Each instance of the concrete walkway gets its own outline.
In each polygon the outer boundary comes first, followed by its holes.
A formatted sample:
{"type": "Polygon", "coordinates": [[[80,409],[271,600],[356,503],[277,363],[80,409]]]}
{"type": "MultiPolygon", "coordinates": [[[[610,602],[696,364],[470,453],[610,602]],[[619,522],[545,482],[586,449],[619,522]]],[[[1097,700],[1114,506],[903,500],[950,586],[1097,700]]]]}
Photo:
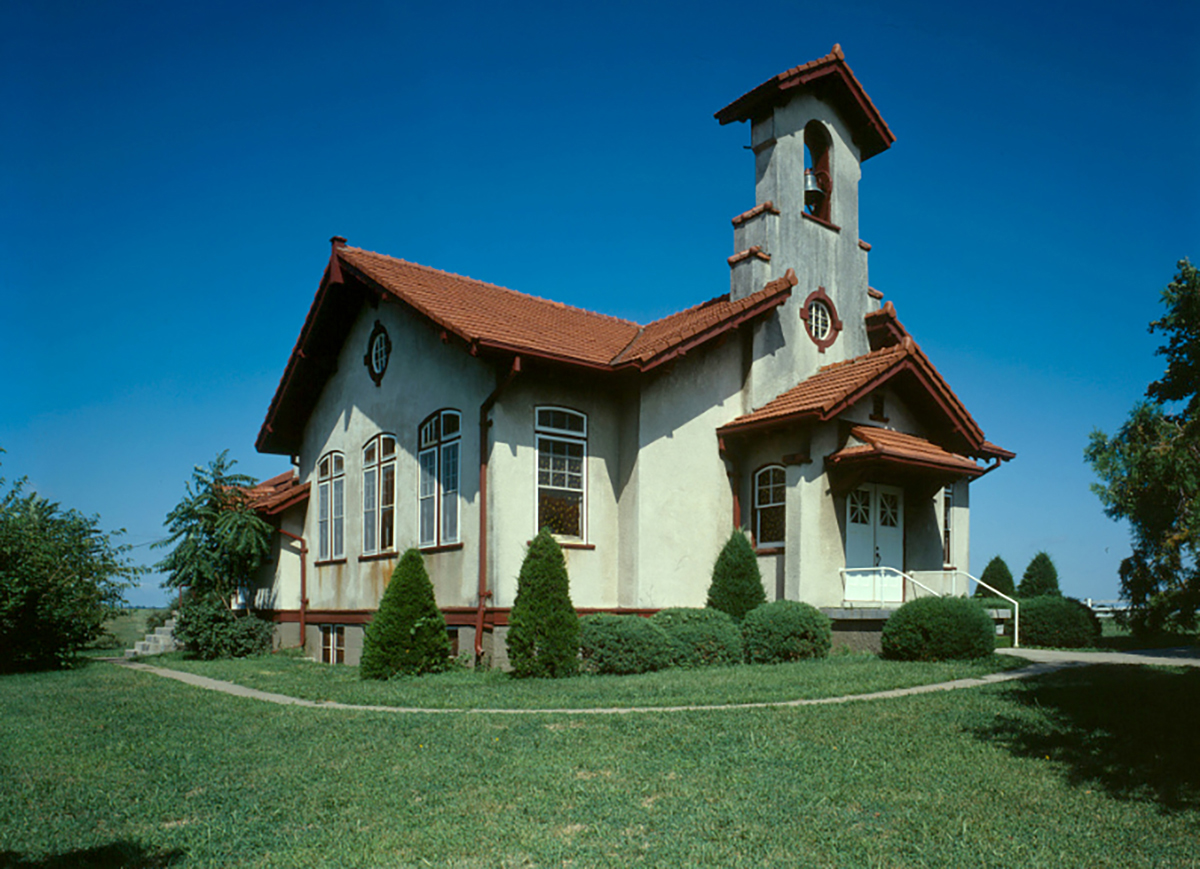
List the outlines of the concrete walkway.
{"type": "Polygon", "coordinates": [[[1179,649],[1124,653],[1017,649],[999,649],[998,653],[1012,655],[1030,661],[1028,665],[1019,669],[989,674],[982,677],[860,694],[826,698],[732,704],[708,705],[530,709],[480,708],[435,708],[345,704],[329,701],[312,701],[260,690],[199,675],[117,658],[101,659],[127,668],[178,681],[195,687],[274,704],[324,709],[379,712],[397,714],[540,715],[544,714],[603,715],[802,707],[875,700],[970,688],[1028,678],[1067,668],[1092,664],[1123,664],[1200,666],[1200,649],[1179,649]]]}

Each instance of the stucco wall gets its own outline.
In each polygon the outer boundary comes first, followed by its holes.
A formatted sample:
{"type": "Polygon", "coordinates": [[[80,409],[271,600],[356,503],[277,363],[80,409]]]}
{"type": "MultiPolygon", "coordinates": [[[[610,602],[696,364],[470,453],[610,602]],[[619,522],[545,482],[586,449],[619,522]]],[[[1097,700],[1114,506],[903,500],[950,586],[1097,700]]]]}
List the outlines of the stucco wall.
{"type": "Polygon", "coordinates": [[[372,436],[389,432],[397,437],[395,552],[401,553],[418,542],[418,484],[417,441],[419,424],[434,411],[448,407],[462,412],[460,483],[460,550],[428,555],[426,561],[439,606],[473,605],[477,584],[478,474],[478,407],[496,384],[494,369],[455,346],[441,343],[436,334],[401,305],[381,303],[378,307],[364,305],[340,353],[336,370],[324,387],[305,430],[298,468],[312,486],[305,530],[312,558],[308,580],[309,606],[314,609],[375,609],[397,560],[393,558],[359,561],[363,551],[362,474],[361,449],[372,436]],[[317,566],[318,550],[318,497],[317,460],[331,450],[341,450],[345,459],[345,558],[342,563],[317,566]],[[368,339],[377,319],[387,328],[393,348],[386,374],[377,388],[362,361],[368,339]]]}
{"type": "Polygon", "coordinates": [[[628,542],[636,554],[636,596],[630,605],[641,607],[704,606],[714,561],[733,527],[733,497],[724,460],[720,457],[716,429],[741,413],[741,346],[737,340],[682,358],[669,373],[644,384],[640,397],[635,486],[627,487],[621,508],[636,513],[637,538],[628,542]]]}

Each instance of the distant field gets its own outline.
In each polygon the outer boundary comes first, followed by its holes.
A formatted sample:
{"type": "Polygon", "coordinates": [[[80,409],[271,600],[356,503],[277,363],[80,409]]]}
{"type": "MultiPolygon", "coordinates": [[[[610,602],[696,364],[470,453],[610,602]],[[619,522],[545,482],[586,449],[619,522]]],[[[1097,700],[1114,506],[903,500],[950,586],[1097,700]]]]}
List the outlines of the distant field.
{"type": "Polygon", "coordinates": [[[142,639],[147,632],[146,621],[151,614],[160,611],[153,608],[132,608],[104,623],[105,635],[94,644],[95,648],[110,653],[115,650],[121,650],[132,648],[134,643],[142,639]]]}
{"type": "MultiPolygon", "coordinates": [[[[75,671],[0,677],[0,867],[560,867],[625,866],[812,867],[1192,867],[1200,865],[1200,760],[1193,729],[1200,716],[1200,670],[1089,666],[1025,682],[887,700],[798,708],[589,716],[551,713],[414,715],[276,706],[206,691],[94,661],[75,671]]],[[[786,673],[799,689],[810,677],[844,685],[858,676],[826,676],[797,666],[786,673]]],[[[584,689],[540,683],[509,683],[519,693],[584,689]]],[[[729,690],[722,675],[707,693],[720,697],[729,690]]],[[[273,657],[241,662],[271,672],[273,657]]],[[[313,678],[330,669],[312,665],[313,678]]]]}

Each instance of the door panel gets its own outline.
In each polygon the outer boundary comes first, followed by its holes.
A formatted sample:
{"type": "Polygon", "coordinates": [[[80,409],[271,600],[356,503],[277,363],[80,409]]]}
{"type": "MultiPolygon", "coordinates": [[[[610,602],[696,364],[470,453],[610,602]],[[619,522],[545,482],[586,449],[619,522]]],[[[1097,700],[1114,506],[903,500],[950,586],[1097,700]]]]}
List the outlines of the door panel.
{"type": "MultiPolygon", "coordinates": [[[[903,489],[881,484],[865,484],[847,495],[846,548],[846,568],[890,567],[903,571],[904,516],[903,489]]],[[[894,603],[903,601],[903,579],[895,573],[881,570],[877,572],[863,570],[847,575],[844,596],[847,601],[894,603]]]]}

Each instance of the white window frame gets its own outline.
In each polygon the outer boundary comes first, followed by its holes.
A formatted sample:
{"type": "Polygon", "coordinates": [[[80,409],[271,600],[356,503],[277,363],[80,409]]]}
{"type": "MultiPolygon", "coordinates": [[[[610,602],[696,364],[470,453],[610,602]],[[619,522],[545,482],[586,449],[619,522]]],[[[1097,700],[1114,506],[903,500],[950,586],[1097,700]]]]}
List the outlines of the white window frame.
{"type": "Polygon", "coordinates": [[[943,559],[944,566],[950,566],[954,564],[953,557],[953,524],[952,520],[954,501],[954,487],[952,483],[943,488],[943,559]]]}
{"type": "MultiPolygon", "coordinates": [[[[554,533],[557,539],[573,542],[587,542],[588,464],[587,433],[587,415],[574,409],[557,406],[537,406],[535,410],[535,455],[534,478],[535,493],[534,506],[535,532],[540,531],[543,524],[541,514],[541,493],[543,489],[565,492],[579,492],[579,523],[578,534],[554,533]],[[547,463],[543,463],[543,445],[561,444],[578,450],[580,463],[578,488],[569,485],[555,486],[543,482],[549,474],[554,474],[552,455],[547,463]],[[562,422],[574,423],[562,426],[562,422]]],[[[560,473],[575,476],[567,467],[560,473]]],[[[569,482],[569,476],[564,482],[569,482]]]]}
{"type": "Polygon", "coordinates": [[[345,462],[343,454],[338,451],[331,451],[322,456],[318,462],[318,562],[345,558],[344,508],[345,502],[345,462]]]}
{"type": "Polygon", "coordinates": [[[782,508],[784,512],[784,533],[786,537],[786,471],[782,465],[768,465],[755,472],[753,479],[754,533],[756,546],[784,546],[785,539],[763,539],[761,519],[762,510],[772,508],[782,508]],[[772,481],[767,483],[766,488],[772,500],[765,501],[761,498],[763,491],[762,476],[777,473],[781,479],[779,483],[772,481]],[[774,489],[778,489],[778,500],[774,499],[774,489]]]}
{"type": "Polygon", "coordinates": [[[454,409],[442,409],[427,417],[418,427],[418,490],[417,532],[419,548],[432,548],[461,544],[461,499],[462,413],[454,409]]]}
{"type": "Polygon", "coordinates": [[[321,662],[332,665],[345,663],[345,626],[341,624],[323,624],[319,626],[322,644],[321,649],[321,662]]]}
{"type": "Polygon", "coordinates": [[[396,548],[395,537],[397,440],[394,434],[382,433],[368,440],[362,450],[362,551],[364,555],[394,552],[396,548]],[[385,481],[390,475],[390,483],[385,481]]]}

